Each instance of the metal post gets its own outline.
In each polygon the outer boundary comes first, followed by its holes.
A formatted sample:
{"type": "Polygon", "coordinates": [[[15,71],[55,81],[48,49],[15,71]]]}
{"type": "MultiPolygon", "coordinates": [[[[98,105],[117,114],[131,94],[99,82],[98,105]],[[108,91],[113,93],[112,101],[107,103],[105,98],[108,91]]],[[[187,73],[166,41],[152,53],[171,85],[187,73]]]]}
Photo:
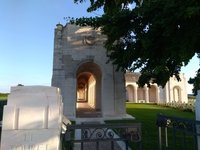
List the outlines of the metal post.
{"type": "Polygon", "coordinates": [[[125,141],[126,145],[126,150],[128,150],[128,141],[127,140],[125,141]]]}
{"type": "Polygon", "coordinates": [[[160,127],[158,127],[159,133],[159,150],[162,150],[162,136],[161,138],[162,134],[161,131],[162,133],[162,128],[160,127]]]}
{"type": "Polygon", "coordinates": [[[83,150],[83,142],[81,142],[81,150],[83,150]]]}
{"type": "Polygon", "coordinates": [[[66,150],[70,150],[71,148],[71,143],[72,142],[68,141],[66,143],[66,150]]]}
{"type": "Polygon", "coordinates": [[[168,146],[168,134],[167,127],[165,127],[165,143],[166,149],[168,146]]]}
{"type": "Polygon", "coordinates": [[[137,144],[137,150],[142,150],[142,144],[143,143],[139,142],[137,144]]]}
{"type": "Polygon", "coordinates": [[[186,139],[186,133],[184,129],[183,134],[183,141],[182,139],[183,144],[180,145],[182,145],[182,149],[185,150],[187,149],[187,145],[186,142],[187,144],[186,139]]]}
{"type": "Polygon", "coordinates": [[[114,143],[115,142],[111,141],[111,150],[114,150],[114,143]]]}
{"type": "Polygon", "coordinates": [[[96,150],[99,150],[99,142],[97,140],[96,145],[96,150]]]}
{"type": "Polygon", "coordinates": [[[176,150],[176,130],[174,126],[173,129],[173,150],[176,150]]]}

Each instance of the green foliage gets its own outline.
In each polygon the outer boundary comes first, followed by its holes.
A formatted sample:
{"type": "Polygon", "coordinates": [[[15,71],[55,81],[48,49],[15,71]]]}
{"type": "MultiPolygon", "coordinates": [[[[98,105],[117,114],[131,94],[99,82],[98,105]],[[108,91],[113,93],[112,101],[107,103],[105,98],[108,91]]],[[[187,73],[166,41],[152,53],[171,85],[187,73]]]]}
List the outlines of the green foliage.
{"type": "Polygon", "coordinates": [[[192,103],[192,101],[189,103],[190,102],[186,103],[181,103],[174,101],[173,102],[163,103],[157,104],[161,106],[169,107],[177,109],[181,111],[190,112],[195,112],[195,102],[193,101],[192,103]]]}
{"type": "Polygon", "coordinates": [[[8,104],[7,103],[7,101],[8,93],[0,93],[0,122],[2,120],[3,110],[4,105],[8,104]]]}
{"type": "Polygon", "coordinates": [[[0,93],[0,101],[5,100],[7,100],[8,94],[9,93],[0,93]]]}
{"type": "MultiPolygon", "coordinates": [[[[182,66],[186,66],[195,53],[200,54],[200,21],[198,21],[200,17],[200,1],[192,0],[184,0],[186,1],[178,0],[145,0],[141,1],[133,0],[90,0],[91,4],[86,11],[91,12],[101,8],[105,11],[101,17],[71,19],[71,22],[83,26],[88,25],[98,29],[100,27],[103,34],[107,35],[107,41],[105,42],[105,46],[110,61],[118,66],[118,69],[135,71],[136,69],[140,69],[142,74],[139,80],[139,84],[142,86],[151,82],[164,86],[170,77],[174,75],[180,80],[179,75],[182,66]]],[[[75,0],[76,3],[80,2],[81,4],[85,0],[75,0]]]]}
{"type": "Polygon", "coordinates": [[[192,78],[189,79],[188,83],[193,84],[193,89],[192,90],[195,96],[196,94],[197,96],[197,92],[200,88],[200,68],[197,72],[196,77],[192,78]]]}
{"type": "Polygon", "coordinates": [[[3,114],[3,108],[5,104],[6,106],[7,102],[8,101],[3,100],[5,101],[0,101],[0,122],[2,120],[3,114]]]}

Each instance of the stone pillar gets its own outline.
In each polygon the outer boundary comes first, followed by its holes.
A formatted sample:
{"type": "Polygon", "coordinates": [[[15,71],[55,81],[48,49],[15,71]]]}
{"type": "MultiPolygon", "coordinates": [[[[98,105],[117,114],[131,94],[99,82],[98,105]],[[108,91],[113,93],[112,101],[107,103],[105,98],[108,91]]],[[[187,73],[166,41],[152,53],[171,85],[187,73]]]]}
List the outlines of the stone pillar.
{"type": "MultiPolygon", "coordinates": [[[[196,116],[196,120],[200,121],[200,90],[198,90],[198,93],[196,97],[196,106],[195,110],[196,116]]],[[[197,139],[198,145],[198,149],[200,149],[200,136],[198,136],[197,139]]],[[[197,132],[200,133],[200,128],[198,125],[197,130],[197,132]]]]}
{"type": "Polygon", "coordinates": [[[146,103],[149,103],[149,88],[146,86],[144,87],[145,91],[145,99],[146,103]]]}
{"type": "Polygon", "coordinates": [[[138,103],[137,94],[137,88],[139,87],[135,86],[134,87],[134,102],[137,103],[138,103]]]}
{"type": "Polygon", "coordinates": [[[170,102],[169,99],[169,92],[168,83],[166,83],[164,90],[164,94],[165,92],[164,96],[165,95],[163,99],[165,100],[163,101],[167,103],[170,102]]]}
{"type": "Polygon", "coordinates": [[[173,86],[171,82],[171,79],[169,79],[168,84],[168,88],[169,98],[169,102],[173,102],[174,100],[173,96],[174,94],[173,87],[171,86],[173,86]]]}
{"type": "Polygon", "coordinates": [[[160,91],[159,86],[156,86],[156,103],[160,103],[160,99],[159,94],[160,96],[160,91]]]}

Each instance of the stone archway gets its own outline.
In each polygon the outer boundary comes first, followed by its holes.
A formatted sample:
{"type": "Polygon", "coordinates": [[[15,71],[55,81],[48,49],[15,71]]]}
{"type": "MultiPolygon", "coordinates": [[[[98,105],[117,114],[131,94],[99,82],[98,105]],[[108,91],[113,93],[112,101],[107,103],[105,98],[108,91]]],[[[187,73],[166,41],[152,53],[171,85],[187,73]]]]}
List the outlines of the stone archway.
{"type": "Polygon", "coordinates": [[[127,85],[126,88],[126,99],[130,102],[136,102],[136,100],[134,96],[136,93],[134,93],[134,86],[132,85],[127,85]]]}
{"type": "Polygon", "coordinates": [[[176,102],[181,102],[181,90],[179,86],[175,86],[173,89],[173,100],[176,102]]]}
{"type": "Polygon", "coordinates": [[[145,97],[145,89],[143,88],[138,88],[137,91],[138,100],[139,104],[141,102],[146,102],[145,97]]]}
{"type": "Polygon", "coordinates": [[[157,101],[157,90],[155,85],[150,85],[149,90],[149,102],[152,103],[156,103],[157,101]]]}
{"type": "Polygon", "coordinates": [[[76,116],[79,117],[100,117],[101,115],[101,72],[100,67],[96,64],[92,62],[88,62],[80,65],[76,73],[77,96],[76,101],[76,116]]]}

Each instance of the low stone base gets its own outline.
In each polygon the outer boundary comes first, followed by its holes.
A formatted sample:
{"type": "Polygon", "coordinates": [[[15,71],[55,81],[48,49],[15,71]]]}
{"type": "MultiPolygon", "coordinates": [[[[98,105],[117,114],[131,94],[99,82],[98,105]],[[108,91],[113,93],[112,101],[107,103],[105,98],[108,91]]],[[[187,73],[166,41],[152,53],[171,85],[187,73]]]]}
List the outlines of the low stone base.
{"type": "Polygon", "coordinates": [[[52,129],[43,129],[41,130],[21,130],[5,131],[5,129],[2,133],[1,142],[1,149],[4,150],[24,150],[28,149],[41,150],[46,150],[49,148],[51,148],[53,150],[58,150],[60,146],[60,130],[52,129]]]}

